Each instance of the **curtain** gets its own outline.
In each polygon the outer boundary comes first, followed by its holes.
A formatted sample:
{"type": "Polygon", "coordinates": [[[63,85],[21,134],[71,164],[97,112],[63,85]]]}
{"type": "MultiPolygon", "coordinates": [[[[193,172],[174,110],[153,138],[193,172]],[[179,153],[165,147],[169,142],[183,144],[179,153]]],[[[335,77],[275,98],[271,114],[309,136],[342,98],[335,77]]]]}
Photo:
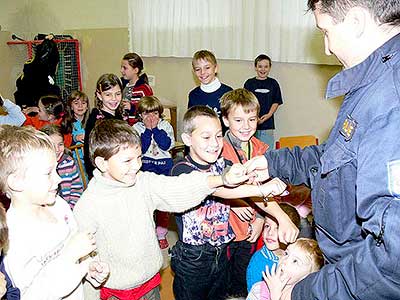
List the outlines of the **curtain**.
{"type": "Polygon", "coordinates": [[[138,0],[128,0],[129,18],[130,49],[144,56],[173,57],[192,57],[193,53],[201,49],[211,50],[217,58],[226,59],[253,60],[259,53],[264,53],[270,56],[273,61],[301,63],[332,64],[337,64],[336,58],[325,56],[324,51],[322,34],[316,29],[313,14],[307,11],[306,0],[138,0]]]}

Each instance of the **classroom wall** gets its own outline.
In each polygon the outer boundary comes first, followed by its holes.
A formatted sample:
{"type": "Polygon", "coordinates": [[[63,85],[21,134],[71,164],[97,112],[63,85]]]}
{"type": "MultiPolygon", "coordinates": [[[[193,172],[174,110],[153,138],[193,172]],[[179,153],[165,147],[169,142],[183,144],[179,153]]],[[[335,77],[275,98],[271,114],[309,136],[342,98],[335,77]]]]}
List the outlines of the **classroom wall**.
{"type": "MultiPolygon", "coordinates": [[[[301,135],[314,134],[322,141],[326,139],[332,126],[341,102],[340,98],[325,101],[324,94],[327,81],[340,70],[339,66],[330,66],[303,64],[274,63],[270,75],[279,81],[283,96],[284,104],[280,106],[276,114],[276,136],[301,135]]],[[[155,75],[155,94],[177,104],[178,108],[178,120],[182,119],[187,103],[188,92],[197,84],[191,71],[191,59],[175,58],[149,58],[145,57],[145,68],[148,75],[155,75]]],[[[246,79],[254,76],[253,61],[219,60],[219,77],[221,81],[235,88],[242,87],[246,79]]]]}
{"type": "Polygon", "coordinates": [[[0,93],[6,98],[13,100],[13,94],[15,90],[15,80],[19,72],[15,67],[16,63],[16,54],[11,47],[7,46],[6,42],[8,41],[11,33],[6,31],[0,31],[0,93]]]}
{"type": "MultiPolygon", "coordinates": [[[[128,50],[128,33],[127,0],[110,1],[102,0],[82,2],[77,0],[63,1],[17,0],[2,0],[0,14],[0,23],[3,31],[0,31],[0,91],[10,98],[15,89],[15,80],[21,70],[15,70],[16,52],[4,43],[11,38],[11,31],[25,38],[31,38],[39,32],[44,33],[50,32],[71,34],[80,41],[82,74],[84,90],[93,101],[96,79],[102,74],[108,72],[119,74],[120,59],[128,50]]],[[[326,138],[335,118],[342,99],[324,100],[324,92],[328,79],[340,70],[340,66],[330,66],[273,62],[271,76],[278,80],[281,86],[284,102],[276,114],[276,136],[314,134],[322,141],[326,138]]],[[[144,57],[146,73],[155,77],[154,93],[169,104],[176,104],[178,108],[178,128],[187,104],[187,94],[197,84],[191,71],[191,58],[174,58],[144,57]]],[[[249,61],[219,60],[219,76],[221,81],[235,88],[241,87],[247,78],[254,76],[253,63],[249,61]]]]}

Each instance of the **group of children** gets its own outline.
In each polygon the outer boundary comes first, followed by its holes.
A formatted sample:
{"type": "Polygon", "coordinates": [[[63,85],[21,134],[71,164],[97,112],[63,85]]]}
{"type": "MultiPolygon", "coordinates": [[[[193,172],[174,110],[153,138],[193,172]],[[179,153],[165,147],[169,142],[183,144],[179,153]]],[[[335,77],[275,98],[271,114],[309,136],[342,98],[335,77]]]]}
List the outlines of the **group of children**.
{"type": "MultiPolygon", "coordinates": [[[[261,299],[268,294],[272,300],[289,293],[296,281],[317,270],[323,260],[317,247],[312,240],[296,240],[299,230],[290,214],[270,197],[284,193],[287,185],[277,178],[265,182],[266,174],[247,170],[247,162],[268,150],[269,146],[255,137],[258,125],[270,119],[277,107],[262,112],[271,116],[259,118],[261,103],[248,89],[233,89],[220,82],[216,76],[217,64],[215,57],[209,50],[195,52],[192,69],[202,84],[189,93],[189,108],[183,119],[182,140],[189,150],[186,156],[173,163],[169,152],[175,143],[172,126],[162,118],[163,106],[153,94],[143,70],[143,61],[136,53],[124,55],[121,65],[121,71],[126,87],[115,74],[104,74],[97,80],[95,106],[89,113],[88,98],[83,92],[75,92],[68,98],[66,110],[60,99],[52,96],[41,97],[35,117],[27,115],[25,123],[41,130],[44,134],[28,127],[0,126],[0,163],[5,166],[0,172],[0,188],[11,198],[12,205],[7,215],[10,229],[9,248],[5,261],[12,283],[19,288],[24,299],[82,299],[82,281],[87,299],[160,299],[159,289],[162,258],[160,248],[166,248],[167,212],[175,212],[179,240],[170,250],[172,268],[175,274],[173,286],[175,299],[225,299],[228,295],[243,296],[248,295],[249,299],[261,299]],[[78,155],[83,157],[87,174],[79,174],[72,158],[64,152],[66,146],[83,143],[85,150],[78,155]],[[298,278],[289,272],[300,260],[305,271],[298,278]],[[264,248],[256,252],[255,243],[263,230],[264,248]],[[82,175],[92,179],[83,193],[82,175]],[[263,279],[265,254],[271,262],[263,279]],[[64,198],[73,210],[73,215],[58,195],[64,198]],[[282,245],[295,242],[284,251],[282,245]],[[279,259],[279,268],[273,267],[279,259]],[[274,234],[268,233],[275,226],[274,234]]],[[[255,64],[258,76],[267,78],[264,62],[269,59],[262,56],[255,64]]],[[[261,87],[257,86],[256,91],[266,94],[261,87]]]]}

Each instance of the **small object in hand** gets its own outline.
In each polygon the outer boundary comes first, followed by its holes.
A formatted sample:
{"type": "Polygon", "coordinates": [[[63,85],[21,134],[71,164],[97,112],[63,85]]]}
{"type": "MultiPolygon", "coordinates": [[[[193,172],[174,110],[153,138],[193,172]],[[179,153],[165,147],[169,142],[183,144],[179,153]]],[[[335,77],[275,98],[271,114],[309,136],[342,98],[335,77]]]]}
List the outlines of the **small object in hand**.
{"type": "Polygon", "coordinates": [[[284,190],[280,195],[281,196],[285,196],[289,195],[289,191],[288,190],[284,190]]]}

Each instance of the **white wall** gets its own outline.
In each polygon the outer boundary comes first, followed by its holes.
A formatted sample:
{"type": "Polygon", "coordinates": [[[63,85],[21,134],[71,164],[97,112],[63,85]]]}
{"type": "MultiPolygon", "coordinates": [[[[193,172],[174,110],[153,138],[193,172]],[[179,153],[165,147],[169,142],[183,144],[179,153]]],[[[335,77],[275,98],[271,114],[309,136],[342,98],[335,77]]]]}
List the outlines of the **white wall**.
{"type": "Polygon", "coordinates": [[[127,0],[96,0],[92,1],[70,0],[52,0],[48,1],[40,0],[0,0],[0,24],[3,31],[10,31],[26,39],[31,39],[38,33],[61,33],[65,30],[78,29],[113,28],[126,28],[128,25],[128,4],[127,0]]]}
{"type": "MultiPolygon", "coordinates": [[[[62,0],[47,1],[39,0],[0,0],[0,24],[3,30],[10,30],[0,34],[0,89],[6,97],[11,97],[15,87],[14,53],[5,43],[13,32],[27,39],[31,39],[38,33],[68,33],[79,39],[81,46],[81,62],[84,91],[92,98],[95,83],[100,75],[107,72],[119,73],[120,58],[128,51],[128,0],[98,0],[94,1],[62,0]]],[[[339,66],[279,63],[274,63],[270,76],[277,79],[281,85],[284,102],[276,114],[277,136],[314,134],[322,141],[326,138],[335,119],[341,100],[324,101],[324,92],[328,79],[340,70],[339,66]]],[[[157,96],[167,99],[178,106],[178,128],[187,104],[187,94],[196,84],[191,71],[191,58],[174,58],[144,57],[147,74],[156,76],[156,85],[154,89],[157,96]]],[[[254,76],[252,61],[219,60],[219,76],[221,80],[235,88],[242,86],[245,79],[254,76]]]]}

